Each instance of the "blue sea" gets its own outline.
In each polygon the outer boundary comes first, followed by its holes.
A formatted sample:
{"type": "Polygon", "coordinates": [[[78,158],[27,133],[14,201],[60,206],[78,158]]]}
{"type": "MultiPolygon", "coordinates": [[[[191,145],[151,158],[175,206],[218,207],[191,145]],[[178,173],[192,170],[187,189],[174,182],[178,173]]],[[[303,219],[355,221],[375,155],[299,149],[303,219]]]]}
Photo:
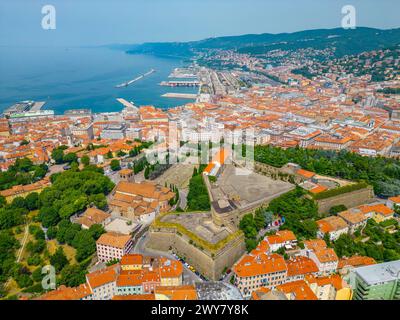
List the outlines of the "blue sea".
{"type": "Polygon", "coordinates": [[[123,98],[138,105],[153,105],[160,108],[167,108],[182,105],[191,100],[164,98],[160,96],[168,92],[195,93],[197,89],[193,88],[176,88],[162,87],[157,84],[164,80],[168,80],[168,76],[174,68],[184,66],[185,62],[179,59],[158,57],[145,55],[130,55],[125,52],[105,47],[87,48],[67,47],[0,47],[0,111],[19,101],[27,100],[48,101],[43,109],[52,109],[58,114],[62,114],[66,109],[89,108],[94,112],[103,112],[118,111],[122,109],[122,105],[115,98],[123,98]],[[135,78],[148,71],[155,68],[156,72],[125,88],[114,88],[119,84],[135,78]]]}

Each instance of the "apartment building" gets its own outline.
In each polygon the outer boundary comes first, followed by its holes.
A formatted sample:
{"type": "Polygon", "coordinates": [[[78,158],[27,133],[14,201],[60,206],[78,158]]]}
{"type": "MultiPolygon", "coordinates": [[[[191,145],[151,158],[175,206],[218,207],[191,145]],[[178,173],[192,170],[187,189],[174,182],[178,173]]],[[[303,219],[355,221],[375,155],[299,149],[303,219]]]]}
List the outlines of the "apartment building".
{"type": "Polygon", "coordinates": [[[362,211],[362,212],[368,216],[373,218],[377,223],[379,223],[383,221],[389,220],[393,218],[395,211],[390,208],[384,204],[383,203],[379,203],[377,204],[365,205],[357,207],[362,211]]]}
{"type": "Polygon", "coordinates": [[[284,293],[287,298],[287,300],[318,300],[317,296],[315,294],[304,280],[299,280],[287,283],[277,286],[276,290],[281,292],[284,293]]]}
{"type": "Polygon", "coordinates": [[[86,281],[92,292],[92,300],[111,300],[116,293],[116,280],[120,269],[119,265],[114,265],[92,273],[86,274],[86,281]]]}
{"type": "Polygon", "coordinates": [[[89,229],[92,225],[97,224],[99,224],[103,226],[103,227],[110,222],[111,222],[111,215],[101,210],[94,207],[90,207],[92,208],[88,208],[77,220],[77,224],[78,223],[81,225],[83,229],[89,229]]]}
{"type": "Polygon", "coordinates": [[[157,286],[181,286],[183,282],[183,267],[181,261],[172,260],[162,257],[146,257],[139,254],[128,254],[121,258],[121,271],[117,281],[117,294],[122,295],[131,295],[153,293],[157,286]]]}
{"type": "Polygon", "coordinates": [[[233,268],[233,270],[235,277],[235,284],[244,298],[249,298],[254,290],[256,290],[262,287],[273,288],[286,282],[287,274],[287,267],[284,258],[277,254],[273,254],[269,255],[262,253],[255,256],[247,255],[240,260],[233,268]]]}
{"type": "Polygon", "coordinates": [[[100,236],[100,237],[96,242],[97,256],[99,261],[104,262],[108,262],[114,260],[119,260],[126,254],[130,251],[133,245],[132,239],[130,235],[126,235],[114,232],[109,232],[100,236]]]}
{"type": "Polygon", "coordinates": [[[354,292],[354,300],[400,300],[400,260],[395,261],[361,267],[352,270],[350,276],[354,292]]]}
{"type": "Polygon", "coordinates": [[[322,277],[317,277],[308,275],[305,280],[318,299],[319,300],[352,300],[353,291],[348,283],[342,279],[340,275],[333,275],[322,277]]]}
{"type": "Polygon", "coordinates": [[[342,218],[338,216],[330,216],[323,219],[316,221],[318,228],[317,236],[320,238],[324,238],[325,235],[328,234],[331,241],[335,241],[336,240],[343,234],[347,234],[349,230],[348,226],[345,220],[342,218]]]}
{"type": "Polygon", "coordinates": [[[287,277],[286,281],[291,282],[300,280],[304,280],[306,276],[310,275],[314,275],[316,276],[319,272],[318,266],[316,264],[312,259],[302,256],[298,256],[291,258],[286,262],[287,268],[287,277]]]}
{"type": "Polygon", "coordinates": [[[121,215],[131,219],[150,222],[160,212],[165,212],[171,209],[170,208],[169,201],[175,197],[175,193],[170,190],[169,188],[147,182],[135,183],[124,181],[120,181],[114,190],[111,200],[109,204],[114,214],[121,215]]]}
{"type": "Polygon", "coordinates": [[[338,213],[338,217],[342,218],[348,224],[349,230],[349,231],[352,235],[357,229],[362,228],[366,225],[369,218],[368,215],[364,214],[360,209],[355,208],[338,213]]]}
{"type": "Polygon", "coordinates": [[[353,256],[351,257],[345,257],[339,260],[338,266],[338,270],[339,274],[344,275],[346,275],[350,273],[354,268],[371,265],[376,264],[376,262],[373,258],[365,256],[353,256]]]}
{"type": "Polygon", "coordinates": [[[305,249],[301,251],[301,255],[305,256],[311,259],[315,262],[317,266],[319,271],[319,275],[327,275],[336,272],[339,260],[335,252],[332,248],[328,248],[324,240],[320,239],[310,240],[304,241],[305,249]]]}
{"type": "Polygon", "coordinates": [[[293,249],[297,244],[297,239],[295,235],[292,231],[288,230],[278,230],[275,235],[268,236],[264,239],[268,244],[271,252],[275,252],[281,248],[284,248],[288,250],[293,249]]]}

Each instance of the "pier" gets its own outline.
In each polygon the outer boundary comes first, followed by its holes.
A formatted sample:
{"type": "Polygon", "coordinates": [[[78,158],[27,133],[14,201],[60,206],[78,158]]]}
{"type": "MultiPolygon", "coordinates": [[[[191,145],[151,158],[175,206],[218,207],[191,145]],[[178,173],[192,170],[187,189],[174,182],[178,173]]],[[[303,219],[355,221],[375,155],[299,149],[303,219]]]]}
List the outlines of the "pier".
{"type": "Polygon", "coordinates": [[[136,108],[136,106],[132,103],[122,98],[117,98],[116,100],[120,103],[126,108],[136,108]]]}
{"type": "Polygon", "coordinates": [[[178,93],[165,93],[167,94],[163,94],[162,97],[169,98],[187,99],[193,99],[193,100],[197,99],[198,94],[194,94],[178,93]]]}
{"type": "Polygon", "coordinates": [[[155,72],[157,72],[153,69],[150,70],[150,71],[137,77],[137,78],[131,80],[123,83],[116,86],[114,87],[119,88],[128,87],[130,85],[140,80],[145,77],[150,75],[155,72]]]}

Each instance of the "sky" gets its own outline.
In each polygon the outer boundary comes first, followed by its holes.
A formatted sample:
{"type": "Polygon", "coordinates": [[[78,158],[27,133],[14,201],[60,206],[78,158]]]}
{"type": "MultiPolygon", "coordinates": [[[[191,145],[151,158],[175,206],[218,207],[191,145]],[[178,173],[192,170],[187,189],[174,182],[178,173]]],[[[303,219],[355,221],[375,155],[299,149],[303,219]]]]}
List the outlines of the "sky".
{"type": "Polygon", "coordinates": [[[227,35],[237,35],[251,33],[271,33],[292,32],[311,29],[340,27],[342,16],[341,10],[344,5],[353,5],[356,9],[357,25],[384,29],[400,27],[400,0],[394,0],[43,0],[0,0],[0,46],[92,46],[121,43],[126,44],[161,41],[187,41],[227,35]],[[53,5],[56,10],[56,30],[46,30],[42,29],[42,9],[43,5],[53,5]]]}

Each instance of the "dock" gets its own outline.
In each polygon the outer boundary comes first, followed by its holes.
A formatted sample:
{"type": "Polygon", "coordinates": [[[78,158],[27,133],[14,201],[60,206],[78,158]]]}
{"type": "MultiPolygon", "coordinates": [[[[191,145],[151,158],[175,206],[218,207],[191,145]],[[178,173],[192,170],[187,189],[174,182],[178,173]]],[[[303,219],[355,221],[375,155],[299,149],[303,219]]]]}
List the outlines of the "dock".
{"type": "Polygon", "coordinates": [[[200,86],[200,82],[198,81],[164,81],[160,83],[161,86],[178,87],[195,87],[200,86]]]}
{"type": "Polygon", "coordinates": [[[122,98],[117,98],[116,100],[124,106],[124,107],[129,108],[136,108],[136,106],[135,106],[130,102],[122,98]]]}
{"type": "Polygon", "coordinates": [[[14,114],[20,114],[31,111],[32,112],[36,112],[41,111],[42,107],[47,103],[45,101],[39,102],[38,102],[27,100],[28,101],[24,101],[18,102],[5,110],[3,113],[6,116],[10,116],[14,114]]]}
{"type": "Polygon", "coordinates": [[[197,99],[198,94],[194,94],[178,93],[165,93],[167,94],[163,94],[162,97],[169,98],[187,99],[193,99],[193,100],[197,99]]]}
{"type": "Polygon", "coordinates": [[[193,73],[191,69],[183,68],[175,68],[173,72],[167,77],[170,78],[184,78],[188,79],[197,78],[197,75],[193,73]]]}

